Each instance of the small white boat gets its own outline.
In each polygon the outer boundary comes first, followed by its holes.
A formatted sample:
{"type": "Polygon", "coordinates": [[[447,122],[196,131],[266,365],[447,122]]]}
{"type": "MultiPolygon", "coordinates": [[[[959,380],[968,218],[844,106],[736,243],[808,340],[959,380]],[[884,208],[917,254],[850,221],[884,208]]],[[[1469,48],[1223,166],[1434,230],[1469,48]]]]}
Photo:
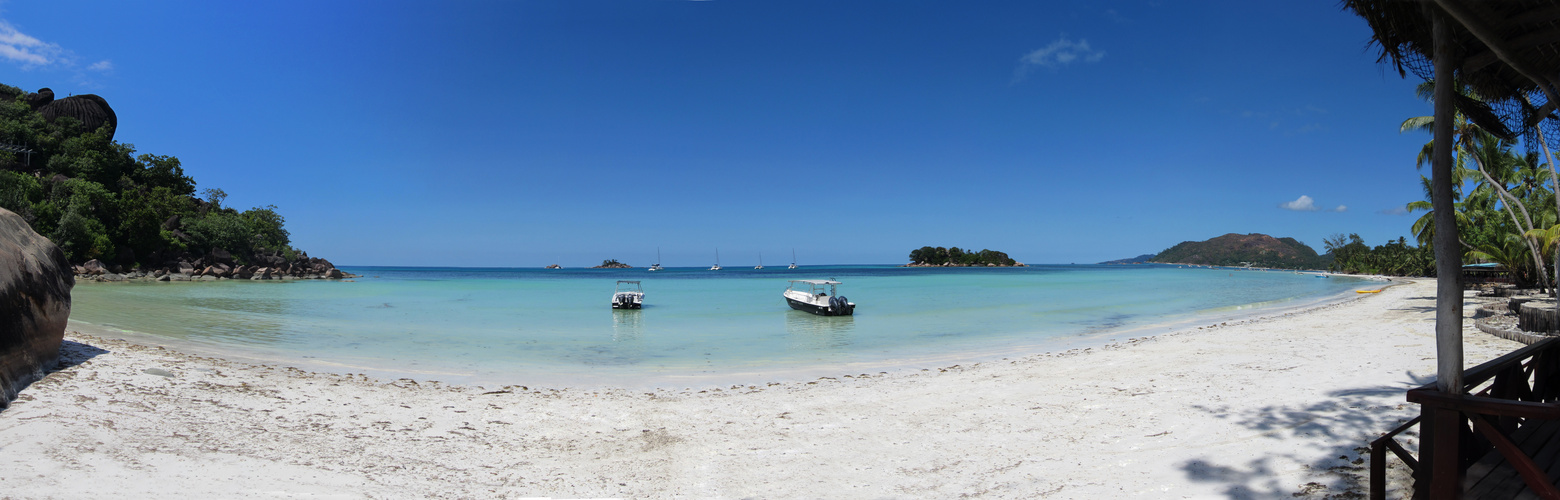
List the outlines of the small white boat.
{"type": "Polygon", "coordinates": [[[793,262],[789,265],[788,269],[794,269],[798,268],[798,267],[795,261],[796,261],[794,249],[793,250],[793,262]]]}
{"type": "Polygon", "coordinates": [[[791,308],[823,316],[847,316],[852,315],[856,304],[852,303],[845,297],[837,294],[837,287],[841,282],[829,280],[790,280],[790,285],[783,294],[788,304],[791,308]]]}
{"type": "Polygon", "coordinates": [[[759,270],[764,269],[764,267],[762,264],[762,256],[760,252],[759,257],[759,263],[758,265],[754,267],[754,269],[759,270]]]}
{"type": "Polygon", "coordinates": [[[660,252],[658,247],[657,253],[657,257],[656,261],[653,265],[648,268],[649,271],[659,271],[664,269],[660,264],[660,252]]]}
{"type": "Polygon", "coordinates": [[[640,281],[618,280],[615,288],[611,305],[613,309],[641,309],[643,304],[644,295],[640,281]]]}
{"type": "Polygon", "coordinates": [[[716,250],[716,263],[708,270],[715,270],[717,271],[722,269],[722,268],[719,263],[718,250],[717,248],[716,250]]]}

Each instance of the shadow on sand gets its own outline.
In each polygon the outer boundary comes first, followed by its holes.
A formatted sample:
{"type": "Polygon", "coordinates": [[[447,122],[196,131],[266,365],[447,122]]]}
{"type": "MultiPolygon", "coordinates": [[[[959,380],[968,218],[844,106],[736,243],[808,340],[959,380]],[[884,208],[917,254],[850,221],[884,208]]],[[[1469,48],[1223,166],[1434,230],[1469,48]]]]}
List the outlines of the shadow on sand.
{"type": "MultiPolygon", "coordinates": [[[[1369,441],[1416,415],[1417,407],[1404,401],[1404,395],[1408,388],[1432,382],[1433,378],[1408,375],[1412,385],[1364,387],[1330,393],[1325,399],[1298,406],[1269,406],[1243,413],[1231,413],[1222,408],[1201,406],[1211,417],[1259,433],[1246,444],[1266,450],[1262,458],[1241,463],[1222,463],[1219,457],[1201,457],[1182,464],[1181,468],[1192,482],[1221,484],[1224,497],[1234,499],[1292,498],[1335,499],[1367,498],[1369,477],[1369,441]],[[1303,484],[1281,484],[1275,468],[1298,462],[1308,470],[1303,484]],[[1325,441],[1324,448],[1293,449],[1291,438],[1325,441]]],[[[1405,487],[1408,475],[1405,468],[1389,455],[1389,489],[1405,487]]],[[[1418,449],[1415,442],[1409,449],[1418,449]]]]}
{"type": "MultiPolygon", "coordinates": [[[[45,371],[42,377],[46,378],[52,374],[79,365],[97,356],[111,352],[101,348],[65,339],[61,344],[59,362],[52,368],[45,371]]],[[[9,407],[9,403],[0,399],[0,414],[4,413],[9,407]]],[[[18,394],[24,393],[37,380],[18,388],[18,394]]]]}

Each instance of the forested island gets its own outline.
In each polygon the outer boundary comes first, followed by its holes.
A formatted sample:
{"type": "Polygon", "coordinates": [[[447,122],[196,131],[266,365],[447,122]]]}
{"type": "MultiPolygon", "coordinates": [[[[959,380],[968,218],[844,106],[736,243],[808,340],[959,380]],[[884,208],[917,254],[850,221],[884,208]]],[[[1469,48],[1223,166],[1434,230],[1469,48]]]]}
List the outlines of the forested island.
{"type": "Polygon", "coordinates": [[[614,259],[608,259],[603,261],[601,265],[593,266],[592,269],[623,269],[632,268],[632,266],[628,264],[622,263],[614,259]]]}
{"type": "Polygon", "coordinates": [[[1025,264],[1017,262],[1003,252],[985,249],[978,251],[966,250],[955,247],[950,248],[925,246],[919,249],[912,250],[909,255],[910,263],[901,267],[1025,267],[1025,264]]]}
{"type": "Polygon", "coordinates": [[[1326,269],[1330,260],[1318,254],[1315,250],[1293,238],[1280,238],[1258,233],[1243,235],[1231,233],[1200,242],[1185,241],[1161,252],[1151,261],[1158,263],[1187,264],[1226,266],[1239,266],[1250,265],[1256,267],[1292,269],[1326,269]]]}
{"type": "Polygon", "coordinates": [[[313,258],[290,245],[289,234],[275,205],[240,210],[223,205],[226,193],[218,187],[197,191],[195,180],[185,174],[178,157],[136,152],[135,146],[113,140],[119,120],[104,98],[89,94],[56,99],[50,88],[31,93],[0,83],[0,207],[22,216],[32,229],[58,245],[80,275],[177,280],[197,277],[263,279],[347,276],[325,259],[313,258]]]}

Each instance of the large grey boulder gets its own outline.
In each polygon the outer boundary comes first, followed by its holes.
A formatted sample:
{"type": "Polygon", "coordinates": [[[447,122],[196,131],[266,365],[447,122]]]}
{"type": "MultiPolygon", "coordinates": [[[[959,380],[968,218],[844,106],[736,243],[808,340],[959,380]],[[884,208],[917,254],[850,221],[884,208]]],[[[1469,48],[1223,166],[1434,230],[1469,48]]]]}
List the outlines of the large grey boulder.
{"type": "Polygon", "coordinates": [[[0,209],[0,408],[6,408],[23,387],[41,378],[45,371],[56,366],[71,305],[71,291],[75,283],[71,266],[60,249],[47,239],[35,233],[21,217],[5,209],[0,209]]]}

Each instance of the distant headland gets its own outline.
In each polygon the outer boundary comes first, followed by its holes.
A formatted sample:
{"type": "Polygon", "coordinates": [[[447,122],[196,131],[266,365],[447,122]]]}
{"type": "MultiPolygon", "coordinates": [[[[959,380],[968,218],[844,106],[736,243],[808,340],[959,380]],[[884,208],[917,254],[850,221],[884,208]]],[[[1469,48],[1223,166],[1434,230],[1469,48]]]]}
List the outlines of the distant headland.
{"type": "Polygon", "coordinates": [[[966,250],[955,247],[946,248],[925,246],[919,249],[912,250],[909,255],[910,263],[900,267],[1026,267],[1026,265],[1016,261],[1003,252],[986,249],[978,251],[966,250]]]}
{"type": "Polygon", "coordinates": [[[1267,234],[1254,233],[1245,235],[1230,233],[1203,241],[1185,241],[1157,254],[1146,254],[1131,258],[1102,262],[1109,265],[1155,263],[1226,266],[1235,267],[1245,266],[1286,269],[1326,269],[1332,256],[1318,254],[1315,250],[1293,238],[1276,238],[1267,234]]]}

